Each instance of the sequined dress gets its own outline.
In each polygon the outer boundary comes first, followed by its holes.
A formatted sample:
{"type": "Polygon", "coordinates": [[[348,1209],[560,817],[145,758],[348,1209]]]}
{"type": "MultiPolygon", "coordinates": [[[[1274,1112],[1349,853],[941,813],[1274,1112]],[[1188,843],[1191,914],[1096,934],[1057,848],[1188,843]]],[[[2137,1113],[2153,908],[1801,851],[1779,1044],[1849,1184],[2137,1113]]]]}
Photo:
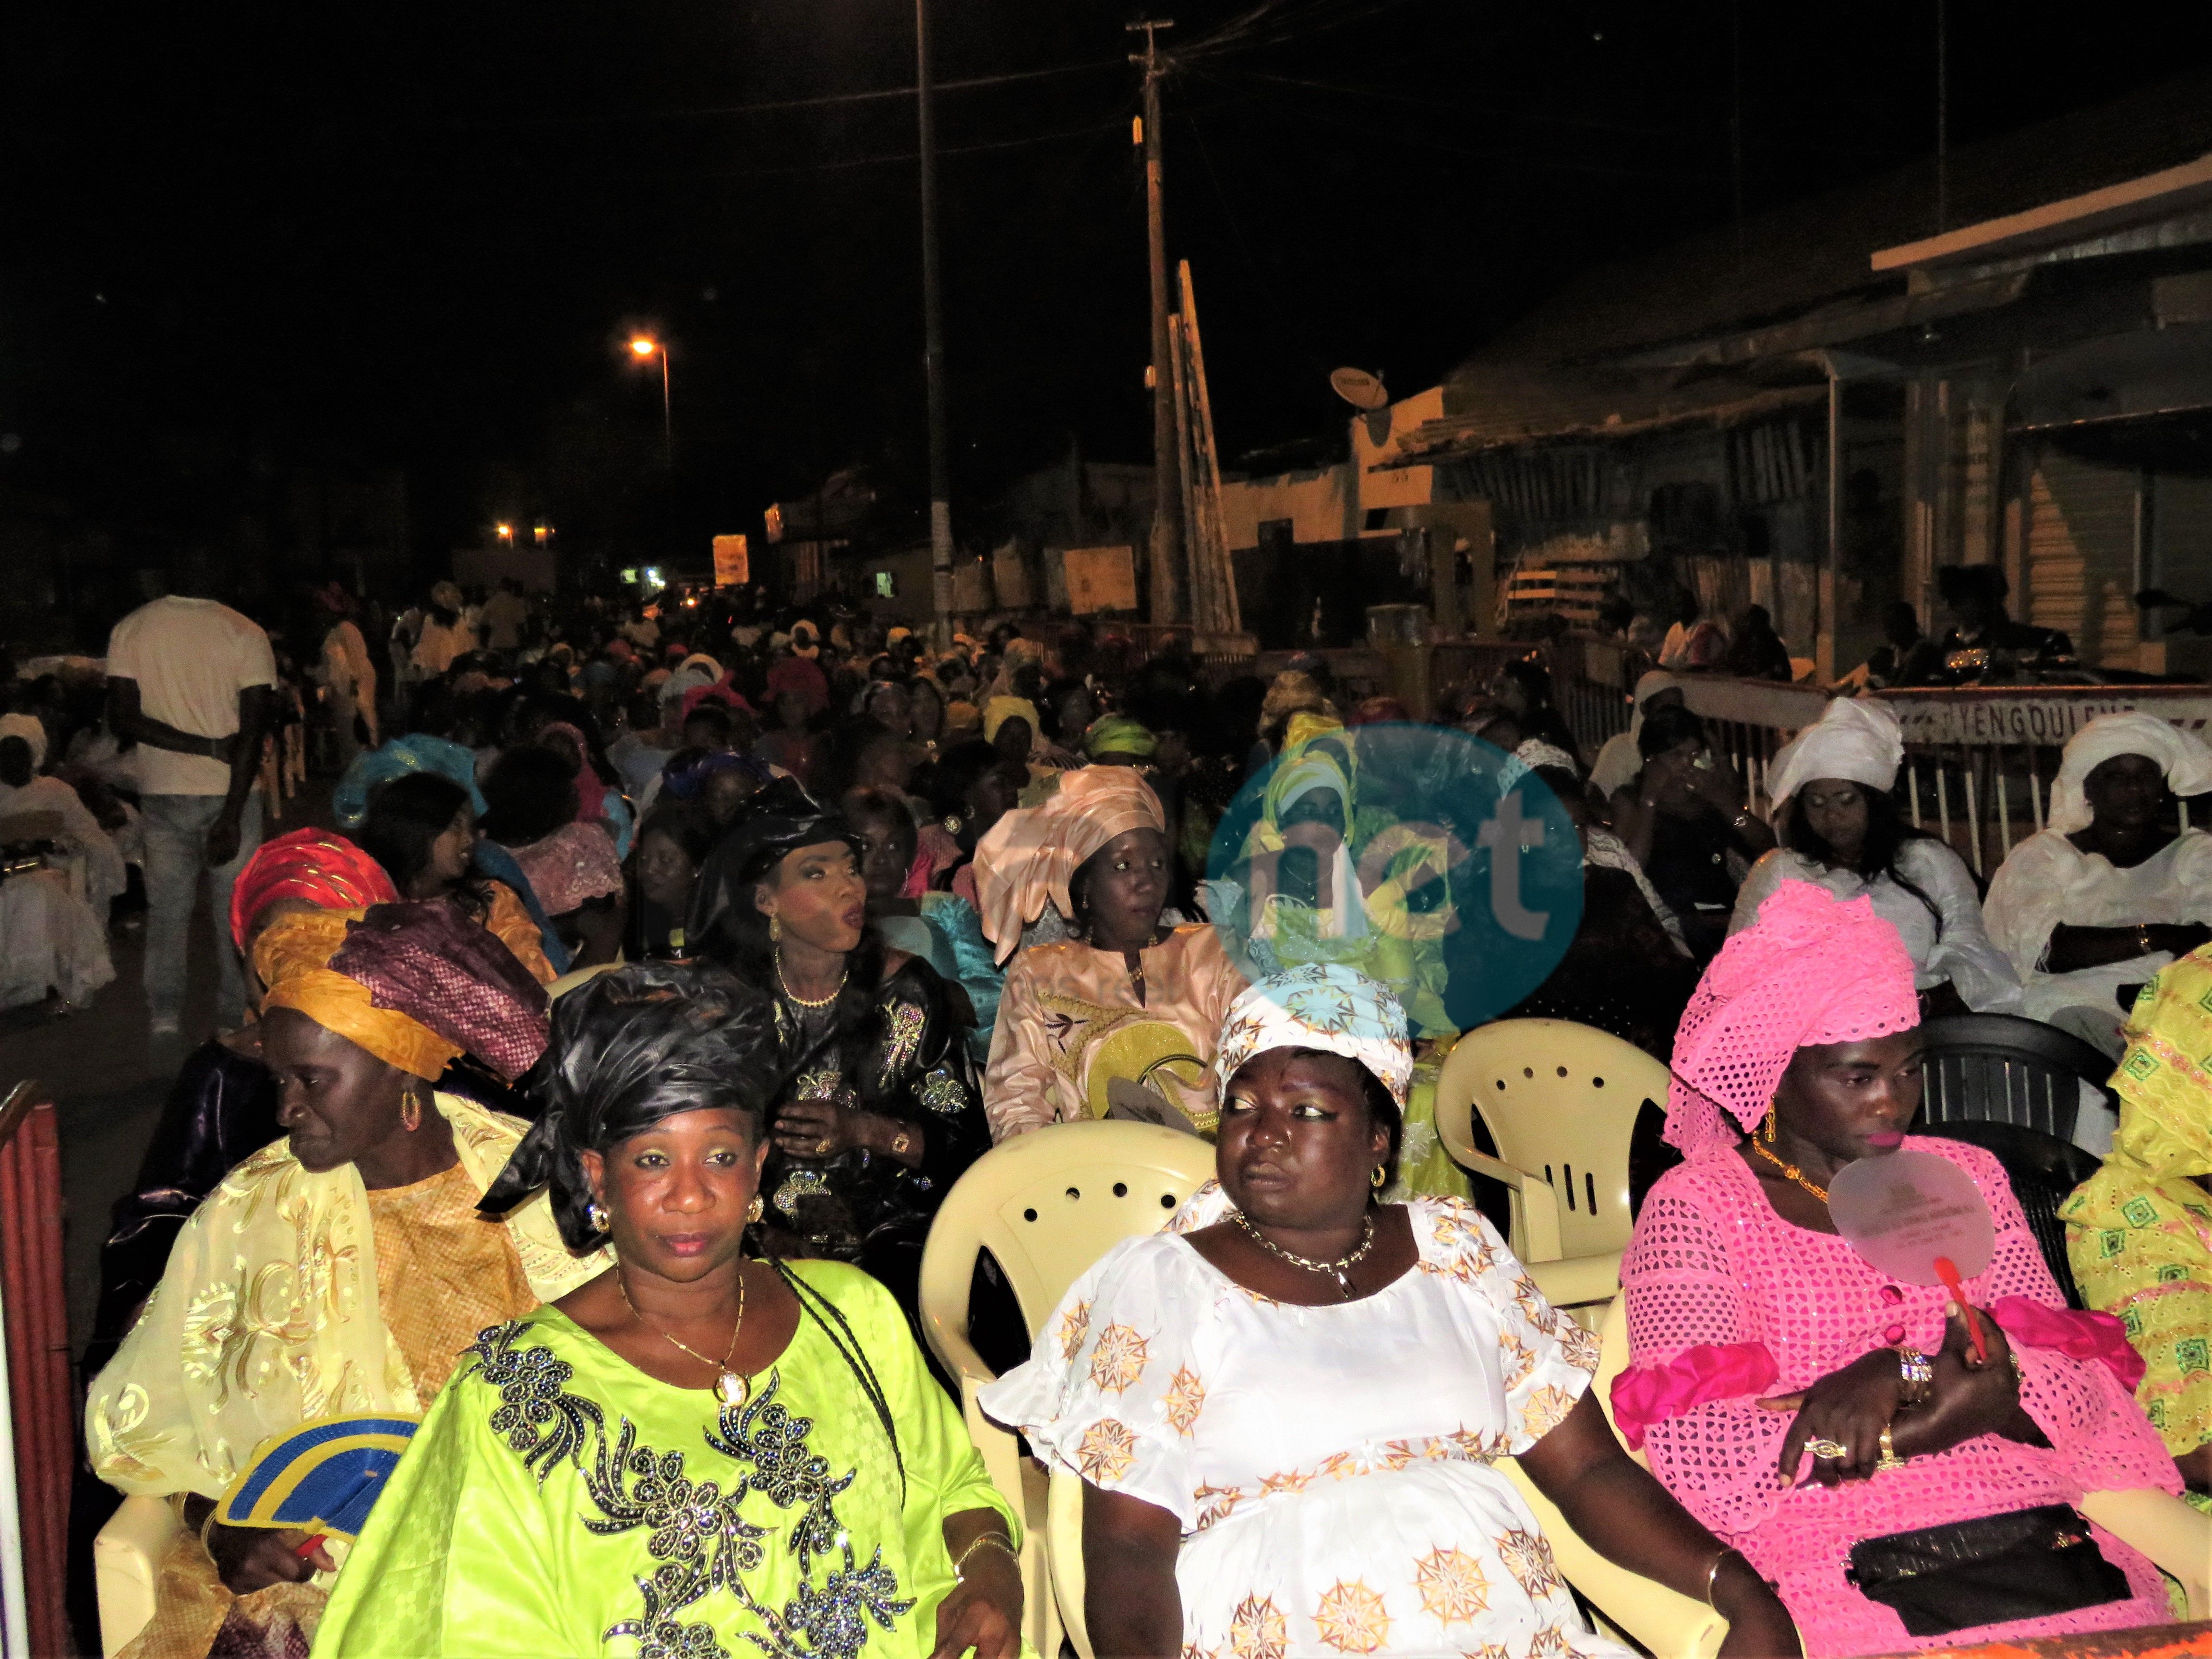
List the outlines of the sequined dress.
{"type": "Polygon", "coordinates": [[[315,1655],[435,1659],[493,1654],[605,1656],[623,1659],[896,1659],[932,1650],[937,1606],[955,1583],[941,1529],[945,1516],[984,1507],[1007,1513],[949,1399],[927,1375],[899,1309],[867,1276],[839,1263],[799,1262],[791,1269],[831,1305],[828,1316],[802,1315],[796,1334],[742,1407],[721,1407],[710,1392],[648,1378],[550,1306],[483,1333],[433,1407],[342,1572],[316,1637],[315,1655]],[[896,1454],[880,1414],[835,1344],[862,1352],[896,1433],[896,1454]]]}
{"type": "Polygon", "coordinates": [[[911,1127],[921,1141],[921,1160],[914,1167],[886,1154],[855,1148],[820,1161],[771,1152],[760,1188],[768,1208],[757,1237],[766,1254],[855,1261],[884,1283],[912,1313],[921,1249],[933,1216],[953,1182],[991,1143],[964,1037],[941,980],[925,963],[912,958],[885,976],[878,994],[884,1025],[863,1069],[849,1074],[834,1036],[832,1009],[811,1010],[779,994],[775,1004],[779,1036],[791,1080],[783,1100],[831,1098],[845,1109],[878,1112],[911,1127]]]}

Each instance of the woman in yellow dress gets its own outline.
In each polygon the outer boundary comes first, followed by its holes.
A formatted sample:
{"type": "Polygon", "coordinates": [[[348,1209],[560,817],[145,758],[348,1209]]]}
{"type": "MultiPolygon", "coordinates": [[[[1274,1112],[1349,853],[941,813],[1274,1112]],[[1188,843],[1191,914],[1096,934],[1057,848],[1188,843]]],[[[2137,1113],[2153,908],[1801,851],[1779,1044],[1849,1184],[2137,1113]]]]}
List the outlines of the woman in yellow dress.
{"type": "Polygon", "coordinates": [[[1162,926],[1172,867],[1164,812],[1151,786],[1132,768],[1096,765],[1070,773],[1042,805],[1007,812],[977,846],[975,868],[984,928],[1003,962],[1020,941],[1023,928],[1053,908],[1078,930],[1075,939],[1025,947],[1006,977],[982,1093],[994,1143],[1059,1121],[1103,1118],[1113,1108],[1210,1132],[1216,1118],[1207,1078],[1221,1018],[1246,982],[1209,923],[1162,926]]]}
{"type": "Polygon", "coordinates": [[[2212,946],[2205,946],[2160,969],[2139,996],[2125,1030],[2128,1047],[2112,1082],[2120,1098],[2118,1126],[2103,1167],[2062,1205],[2070,1265],[2087,1306],[2118,1317],[2146,1368],[2135,1395],[2176,1460],[2193,1505],[2212,1511],[2212,946]]]}
{"type": "Polygon", "coordinates": [[[353,1413],[416,1413],[426,1407],[477,1333],[597,1275],[604,1262],[568,1250],[542,1200],[519,1207],[503,1223],[478,1215],[477,1200],[518,1145],[526,1126],[430,1085],[464,1047],[511,1079],[537,1059],[548,1030],[544,994],[503,945],[441,901],[282,915],[254,940],[253,967],[264,984],[262,1057],[276,1078],[284,1137],[247,1158],[227,1176],[181,1228],[159,1285],[89,1394],[85,1429],[94,1473],[125,1492],[171,1498],[185,1524],[161,1565],[155,1619],[126,1651],[135,1659],[294,1652],[313,1632],[343,1547],[329,1542],[301,1556],[301,1535],[212,1525],[213,1505],[263,1441],[316,1418],[353,1413]]]}
{"type": "Polygon", "coordinates": [[[548,1187],[563,1236],[580,1249],[611,1238],[619,1264],[527,1316],[483,1332],[425,1420],[348,1560],[314,1645],[318,1656],[441,1656],[635,1654],[688,1659],[742,1654],[769,1659],[1014,1659],[1023,1595],[1012,1524],[950,1398],[930,1377],[893,1296],[857,1266],[747,1257],[743,1239],[756,1218],[781,1066],[775,1010],[766,997],[718,968],[647,963],[611,971],[562,998],[542,1082],[547,1110],[489,1195],[496,1206],[548,1187]]]}

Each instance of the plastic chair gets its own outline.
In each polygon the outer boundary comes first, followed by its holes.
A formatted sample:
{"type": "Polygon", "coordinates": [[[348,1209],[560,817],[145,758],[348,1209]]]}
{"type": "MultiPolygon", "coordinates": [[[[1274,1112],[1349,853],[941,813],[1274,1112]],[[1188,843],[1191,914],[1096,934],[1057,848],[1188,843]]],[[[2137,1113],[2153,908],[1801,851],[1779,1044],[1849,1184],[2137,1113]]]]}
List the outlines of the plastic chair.
{"type": "Polygon", "coordinates": [[[1042,1466],[1021,1454],[1017,1437],[982,1416],[975,1395],[994,1377],[969,1340],[969,1298],[978,1251],[988,1249],[1009,1281],[1033,1340],[1072,1283],[1121,1238],[1158,1231],[1175,1209],[1215,1172],[1214,1147],[1192,1135],[1152,1125],[1116,1120],[1054,1125],[1013,1138],[978,1158],[948,1193],[930,1231],[920,1267],[919,1300],[924,1333],[939,1363],[959,1381],[963,1416],[994,1480],[1025,1522],[1022,1555],[1026,1634],[1042,1655],[1057,1655],[1062,1630],[1048,1567],[1048,1484],[1042,1466]]]}
{"type": "Polygon", "coordinates": [[[93,1550],[102,1655],[110,1659],[143,1630],[154,1616],[161,1560],[182,1524],[171,1504],[165,1498],[128,1495],[94,1539],[93,1550]]]}
{"type": "Polygon", "coordinates": [[[1927,1022],[1923,1027],[1923,1056],[1922,1124],[1940,1133],[1936,1126],[1974,1121],[2014,1123],[2068,1142],[2073,1138],[2083,1082],[2103,1092],[2115,1064],[2108,1056],[2071,1034],[2041,1022],[2006,1014],[1983,1013],[1950,1016],[1927,1022]]]}
{"type": "Polygon", "coordinates": [[[1608,1033],[1565,1020],[1516,1018],[1478,1028],[1462,1036],[1444,1062],[1437,1088],[1437,1131],[1455,1158],[1471,1170],[1504,1182],[1513,1192],[1512,1249],[1525,1264],[1606,1255],[1625,1249],[1632,1230],[1628,1157],[1638,1115],[1647,1102],[1663,1110],[1670,1076],[1662,1063],[1608,1033]],[[1480,1150],[1472,1127],[1479,1117],[1498,1152],[1493,1158],[1480,1150]]]}
{"type": "Polygon", "coordinates": [[[2040,1131],[2008,1122],[1969,1121],[1937,1123],[1929,1132],[1941,1137],[1975,1145],[1992,1153],[2001,1164],[2040,1251],[2069,1308],[2084,1307],[2069,1265],[2064,1225],[2057,1211],[2074,1190],[2099,1170],[2101,1160],[2075,1145],[2040,1131]]]}

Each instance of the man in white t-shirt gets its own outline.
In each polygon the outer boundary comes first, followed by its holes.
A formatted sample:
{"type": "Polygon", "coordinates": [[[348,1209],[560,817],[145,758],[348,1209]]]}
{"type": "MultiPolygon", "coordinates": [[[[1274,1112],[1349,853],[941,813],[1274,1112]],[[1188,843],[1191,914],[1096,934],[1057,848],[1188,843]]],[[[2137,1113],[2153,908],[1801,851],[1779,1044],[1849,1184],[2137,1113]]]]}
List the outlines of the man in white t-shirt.
{"type": "Polygon", "coordinates": [[[189,928],[201,879],[209,882],[218,964],[218,1020],[225,1030],[244,1023],[244,989],[240,959],[228,930],[229,898],[239,870],[263,838],[263,804],[256,789],[264,736],[275,722],[276,673],[269,637],[252,621],[213,599],[172,595],[142,606],[115,625],[107,647],[108,723],[118,740],[136,743],[145,845],[144,873],[149,908],[143,981],[154,1036],[173,1036],[179,1030],[185,989],[189,928]]]}

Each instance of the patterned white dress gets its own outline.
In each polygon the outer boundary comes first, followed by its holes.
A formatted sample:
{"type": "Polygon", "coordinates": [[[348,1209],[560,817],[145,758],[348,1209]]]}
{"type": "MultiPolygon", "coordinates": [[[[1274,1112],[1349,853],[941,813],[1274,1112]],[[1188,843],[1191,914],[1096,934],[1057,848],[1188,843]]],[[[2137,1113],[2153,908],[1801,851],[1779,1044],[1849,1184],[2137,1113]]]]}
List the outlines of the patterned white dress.
{"type": "Polygon", "coordinates": [[[1596,1341],[1546,1302],[1487,1221],[1463,1201],[1422,1197],[1407,1204],[1419,1262],[1377,1294],[1338,1306],[1283,1304],[1237,1285],[1178,1236],[1221,1220],[1230,1206],[1216,1183],[1206,1183],[1162,1233],[1119,1243],[1072,1288],[1026,1363],[982,1391],[981,1405],[995,1420],[1020,1426],[1041,1456],[1103,1489],[1128,1493],[1174,1513],[1183,1531],[1176,1571],[1183,1613],[1183,1659],[1280,1659],[1290,1654],[1478,1654],[1487,1659],[1624,1653],[1586,1631],[1531,1513],[1493,1461],[1524,1451],[1564,1418],[1590,1382],[1596,1341]]]}

